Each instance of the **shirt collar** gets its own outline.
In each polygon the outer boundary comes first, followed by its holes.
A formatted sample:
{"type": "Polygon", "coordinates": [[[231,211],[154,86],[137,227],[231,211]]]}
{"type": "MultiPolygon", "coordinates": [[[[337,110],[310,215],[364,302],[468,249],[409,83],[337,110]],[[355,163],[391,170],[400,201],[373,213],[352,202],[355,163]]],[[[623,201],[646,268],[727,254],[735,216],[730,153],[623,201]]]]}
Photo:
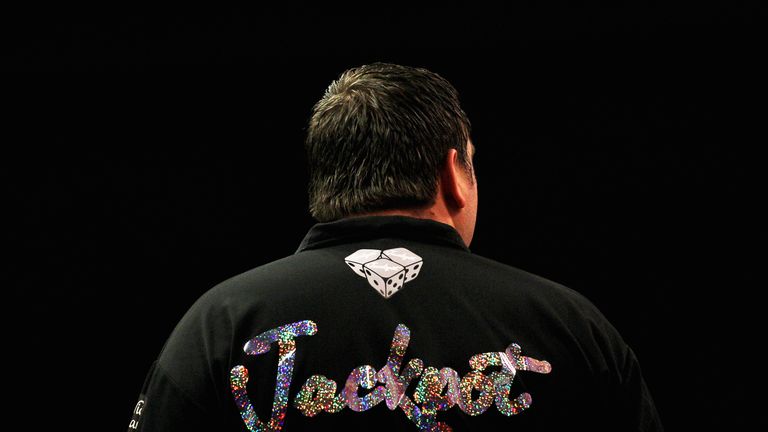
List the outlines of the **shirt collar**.
{"type": "Polygon", "coordinates": [[[340,244],[385,237],[406,239],[455,247],[471,252],[455,228],[449,225],[429,219],[422,219],[400,215],[396,216],[367,216],[346,218],[331,222],[315,224],[305,236],[296,253],[311,249],[315,249],[340,244]]]}

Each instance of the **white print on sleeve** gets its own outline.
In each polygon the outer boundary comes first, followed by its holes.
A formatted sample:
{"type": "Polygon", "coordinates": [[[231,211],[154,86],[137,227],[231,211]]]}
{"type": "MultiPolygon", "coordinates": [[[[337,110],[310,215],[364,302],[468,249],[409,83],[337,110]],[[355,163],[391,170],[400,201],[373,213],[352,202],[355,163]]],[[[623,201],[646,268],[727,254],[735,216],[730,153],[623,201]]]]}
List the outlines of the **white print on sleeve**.
{"type": "Polygon", "coordinates": [[[413,280],[418,276],[423,265],[422,258],[409,250],[401,247],[386,250],[372,249],[361,249],[346,257],[345,261],[358,276],[365,278],[371,286],[385,298],[389,298],[400,290],[404,284],[413,280]]]}

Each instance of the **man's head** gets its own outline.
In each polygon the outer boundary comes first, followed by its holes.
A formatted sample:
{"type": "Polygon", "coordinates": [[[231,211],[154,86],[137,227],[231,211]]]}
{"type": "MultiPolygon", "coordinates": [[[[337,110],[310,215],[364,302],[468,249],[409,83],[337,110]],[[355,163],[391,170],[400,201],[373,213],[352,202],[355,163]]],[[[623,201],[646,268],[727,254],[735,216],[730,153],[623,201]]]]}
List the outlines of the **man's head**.
{"type": "Polygon", "coordinates": [[[308,127],[306,147],[310,173],[309,192],[310,212],[320,223],[353,216],[405,210],[415,212],[427,210],[438,204],[447,204],[446,212],[459,212],[458,222],[464,226],[456,226],[468,245],[473,230],[476,207],[476,183],[472,161],[473,146],[470,141],[470,122],[460,106],[457,92],[450,83],[438,75],[425,69],[382,63],[376,63],[347,70],[329,86],[321,100],[316,103],[308,127]],[[461,188],[465,196],[455,198],[456,187],[461,188]],[[443,184],[447,181],[457,181],[458,185],[443,184]],[[460,171],[457,175],[445,170],[460,171]]]}

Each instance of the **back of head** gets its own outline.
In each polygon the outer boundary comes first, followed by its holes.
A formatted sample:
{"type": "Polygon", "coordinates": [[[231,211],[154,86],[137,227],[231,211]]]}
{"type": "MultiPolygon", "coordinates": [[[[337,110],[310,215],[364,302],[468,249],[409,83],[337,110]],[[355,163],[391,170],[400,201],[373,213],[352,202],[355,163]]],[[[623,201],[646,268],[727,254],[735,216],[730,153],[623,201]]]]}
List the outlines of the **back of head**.
{"type": "Polygon", "coordinates": [[[313,217],[322,223],[350,216],[383,210],[424,208],[434,203],[440,170],[449,149],[456,149],[463,167],[470,171],[471,163],[466,147],[470,132],[470,122],[460,106],[457,92],[449,82],[435,73],[424,69],[385,63],[375,63],[347,70],[329,86],[324,95],[314,106],[305,143],[309,168],[309,208],[313,217]]]}

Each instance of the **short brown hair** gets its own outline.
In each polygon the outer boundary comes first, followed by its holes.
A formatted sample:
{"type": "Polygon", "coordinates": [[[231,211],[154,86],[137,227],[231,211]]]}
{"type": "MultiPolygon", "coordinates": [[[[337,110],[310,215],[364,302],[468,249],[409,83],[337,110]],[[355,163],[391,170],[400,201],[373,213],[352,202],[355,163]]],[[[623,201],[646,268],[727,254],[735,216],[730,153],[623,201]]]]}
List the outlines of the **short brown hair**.
{"type": "Polygon", "coordinates": [[[434,203],[439,172],[444,163],[444,157],[450,148],[456,149],[463,165],[471,175],[471,161],[466,149],[470,134],[471,125],[460,105],[457,90],[446,80],[430,70],[386,63],[375,63],[346,70],[328,87],[323,97],[314,105],[305,143],[309,168],[309,209],[313,217],[323,223],[356,214],[389,209],[420,208],[434,203]]]}

